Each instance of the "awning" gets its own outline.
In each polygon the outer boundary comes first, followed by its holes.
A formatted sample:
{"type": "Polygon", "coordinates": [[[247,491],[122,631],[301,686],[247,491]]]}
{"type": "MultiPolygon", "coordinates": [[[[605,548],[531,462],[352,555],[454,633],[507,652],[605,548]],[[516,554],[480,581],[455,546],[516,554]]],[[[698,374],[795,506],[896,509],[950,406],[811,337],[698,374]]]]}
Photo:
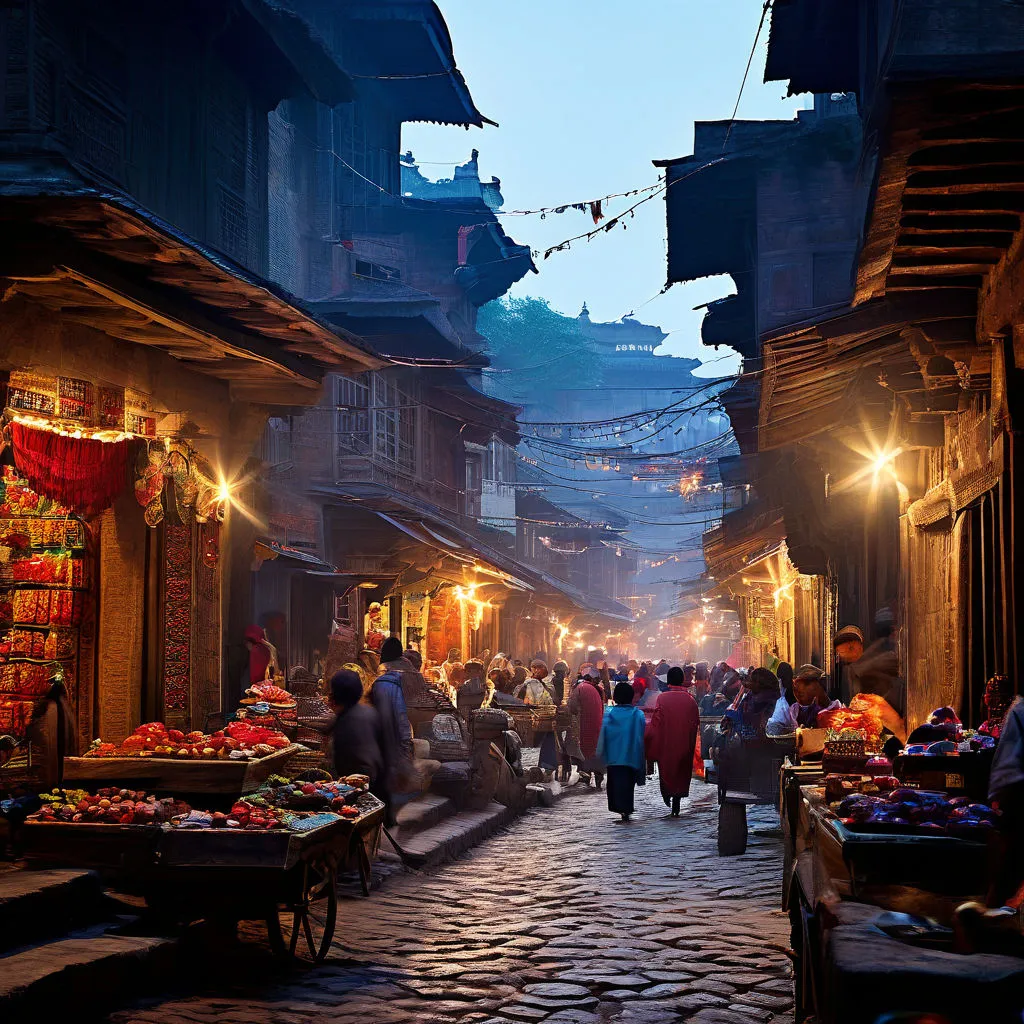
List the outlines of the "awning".
{"type": "Polygon", "coordinates": [[[443,518],[443,513],[398,492],[381,493],[378,487],[357,496],[338,487],[317,487],[312,489],[315,495],[352,504],[380,519],[412,539],[442,555],[470,566],[479,574],[492,575],[514,588],[533,593],[537,603],[561,603],[577,611],[618,621],[632,621],[631,611],[619,602],[599,596],[587,594],[532,565],[527,565],[487,544],[470,532],[443,518]]]}
{"type": "Polygon", "coordinates": [[[708,574],[720,582],[777,547],[785,538],[785,525],[779,510],[765,507],[759,504],[752,504],[726,515],[719,526],[703,535],[704,555],[708,574]]]}
{"type": "Polygon", "coordinates": [[[28,174],[0,182],[6,216],[0,236],[4,243],[0,275],[8,280],[8,298],[16,292],[71,321],[101,326],[109,336],[162,350],[195,371],[229,382],[240,398],[273,405],[311,404],[317,400],[325,368],[357,373],[387,364],[353,333],[323,323],[285,291],[179,231],[119,192],[88,187],[65,163],[50,159],[28,174]]]}
{"type": "Polygon", "coordinates": [[[869,406],[882,406],[887,422],[893,393],[906,390],[920,394],[926,389],[920,363],[914,355],[905,332],[913,327],[925,335],[973,332],[975,314],[974,295],[949,291],[943,295],[903,295],[864,304],[839,315],[779,331],[764,338],[764,362],[758,430],[760,451],[786,446],[832,430],[854,419],[864,419],[869,406]],[[887,387],[877,386],[881,376],[887,387]]]}
{"type": "Polygon", "coordinates": [[[266,538],[261,538],[254,542],[254,555],[263,561],[280,560],[295,563],[296,567],[331,574],[335,573],[334,567],[310,551],[287,546],[266,538]]]}
{"type": "Polygon", "coordinates": [[[365,80],[388,109],[394,111],[402,121],[426,121],[463,126],[497,124],[478,112],[462,73],[456,66],[451,37],[441,12],[433,1],[410,3],[405,0],[352,0],[342,7],[344,19],[341,36],[345,68],[358,80],[365,80]]]}

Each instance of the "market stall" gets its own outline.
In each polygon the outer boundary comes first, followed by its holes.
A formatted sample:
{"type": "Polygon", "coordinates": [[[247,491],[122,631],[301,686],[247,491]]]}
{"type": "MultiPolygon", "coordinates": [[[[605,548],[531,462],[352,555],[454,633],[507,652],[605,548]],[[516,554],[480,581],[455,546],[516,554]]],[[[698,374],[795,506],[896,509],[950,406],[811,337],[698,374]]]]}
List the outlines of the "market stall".
{"type": "Polygon", "coordinates": [[[323,961],[329,949],[337,921],[337,878],[339,871],[358,870],[365,896],[369,893],[370,866],[379,846],[385,806],[370,793],[366,776],[352,776],[335,781],[322,772],[309,772],[293,780],[273,775],[253,793],[234,801],[228,811],[197,810],[183,800],[130,789],[64,790],[45,795],[43,808],[23,825],[21,840],[26,856],[35,861],[100,869],[115,876],[120,886],[144,896],[151,911],[176,922],[264,920],[272,948],[281,956],[323,961]]]}
{"type": "Polygon", "coordinates": [[[1022,944],[1008,941],[1000,951],[976,952],[963,939],[958,908],[985,899],[994,852],[999,845],[998,814],[984,802],[992,739],[950,723],[947,737],[932,745],[910,744],[894,762],[880,753],[882,727],[854,720],[860,712],[843,709],[834,722],[841,730],[827,731],[821,760],[787,765],[780,772],[780,802],[785,838],[784,906],[792,921],[798,1021],[809,1013],[826,1022],[869,1021],[885,1010],[908,1009],[942,1011],[952,1020],[969,1019],[983,1006],[983,1020],[1017,1020],[1024,1005],[1022,944]]]}

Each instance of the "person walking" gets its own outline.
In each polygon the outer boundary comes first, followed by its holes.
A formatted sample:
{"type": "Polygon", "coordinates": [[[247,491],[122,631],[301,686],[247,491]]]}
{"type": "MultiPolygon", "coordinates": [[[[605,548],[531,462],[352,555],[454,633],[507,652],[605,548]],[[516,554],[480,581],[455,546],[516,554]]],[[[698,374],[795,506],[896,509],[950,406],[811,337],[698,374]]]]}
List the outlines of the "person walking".
{"type": "Polygon", "coordinates": [[[588,786],[593,775],[597,790],[601,788],[604,777],[604,764],[597,756],[597,748],[603,722],[604,710],[604,699],[598,683],[589,672],[577,683],[569,697],[568,710],[570,715],[572,744],[569,757],[578,765],[581,778],[588,786]]]}
{"type": "Polygon", "coordinates": [[[696,702],[687,690],[684,670],[677,666],[669,669],[667,676],[668,690],[659,697],[645,737],[648,758],[657,762],[661,794],[666,806],[670,806],[672,816],[679,816],[681,799],[688,796],[699,740],[699,710],[696,702]]]}
{"type": "Polygon", "coordinates": [[[388,668],[388,663],[400,662],[406,667],[401,640],[391,636],[382,643],[381,658],[387,670],[373,681],[370,693],[370,701],[380,717],[385,773],[381,799],[386,803],[386,819],[388,826],[395,823],[395,795],[408,791],[411,779],[413,754],[412,733],[402,686],[402,668],[397,666],[388,668]]]}
{"type": "Polygon", "coordinates": [[[634,787],[646,783],[644,745],[645,717],[640,709],[632,706],[634,695],[633,687],[628,683],[618,683],[614,691],[614,704],[604,716],[596,753],[607,767],[608,810],[620,814],[622,822],[627,822],[634,811],[634,787]]]}
{"type": "Polygon", "coordinates": [[[332,758],[336,778],[362,773],[370,778],[370,791],[384,802],[388,804],[383,747],[383,739],[380,716],[373,706],[362,703],[363,685],[360,675],[353,670],[341,669],[331,678],[328,702],[335,716],[329,731],[332,741],[332,758]]]}
{"type": "MultiPolygon", "coordinates": [[[[548,675],[548,666],[543,662],[535,659],[530,666],[530,676],[523,686],[515,691],[527,705],[554,708],[555,702],[551,688],[545,681],[548,675]]],[[[550,721],[550,730],[540,733],[541,738],[538,759],[538,766],[545,774],[545,779],[550,778],[559,763],[559,758],[555,734],[555,721],[553,716],[550,721]]],[[[517,673],[524,670],[521,666],[516,669],[517,673]]]]}

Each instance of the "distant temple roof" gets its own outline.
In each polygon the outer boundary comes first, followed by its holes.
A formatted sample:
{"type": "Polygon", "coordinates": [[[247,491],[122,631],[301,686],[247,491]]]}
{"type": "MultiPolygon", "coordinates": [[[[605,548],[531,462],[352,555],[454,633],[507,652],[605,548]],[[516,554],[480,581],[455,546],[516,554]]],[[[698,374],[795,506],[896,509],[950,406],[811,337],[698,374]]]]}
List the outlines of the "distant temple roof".
{"type": "Polygon", "coordinates": [[[499,211],[504,203],[500,190],[501,181],[493,175],[489,182],[480,181],[478,164],[478,152],[475,148],[466,164],[455,165],[453,177],[431,180],[423,175],[410,149],[401,156],[401,191],[403,196],[435,201],[466,199],[481,199],[493,211],[499,211]]]}

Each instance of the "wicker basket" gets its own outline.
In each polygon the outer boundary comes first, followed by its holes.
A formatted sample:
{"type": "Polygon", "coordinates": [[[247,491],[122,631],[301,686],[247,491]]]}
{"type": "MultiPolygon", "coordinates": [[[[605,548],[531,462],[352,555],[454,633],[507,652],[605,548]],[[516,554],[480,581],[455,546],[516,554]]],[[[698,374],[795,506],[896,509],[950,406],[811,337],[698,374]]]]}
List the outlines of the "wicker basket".
{"type": "Polygon", "coordinates": [[[528,706],[512,706],[504,709],[512,720],[514,730],[519,736],[523,747],[532,747],[538,745],[532,709],[528,706]]]}
{"type": "Polygon", "coordinates": [[[310,769],[319,769],[330,770],[329,759],[324,749],[298,751],[289,758],[282,767],[281,774],[292,776],[310,769]]]}
{"type": "Polygon", "coordinates": [[[469,745],[460,741],[430,739],[430,753],[431,759],[443,762],[461,761],[469,761],[470,753],[469,745]]]}
{"type": "Polygon", "coordinates": [[[481,708],[471,713],[469,723],[471,734],[474,740],[495,740],[512,727],[512,717],[504,711],[497,708],[481,708]]]}

